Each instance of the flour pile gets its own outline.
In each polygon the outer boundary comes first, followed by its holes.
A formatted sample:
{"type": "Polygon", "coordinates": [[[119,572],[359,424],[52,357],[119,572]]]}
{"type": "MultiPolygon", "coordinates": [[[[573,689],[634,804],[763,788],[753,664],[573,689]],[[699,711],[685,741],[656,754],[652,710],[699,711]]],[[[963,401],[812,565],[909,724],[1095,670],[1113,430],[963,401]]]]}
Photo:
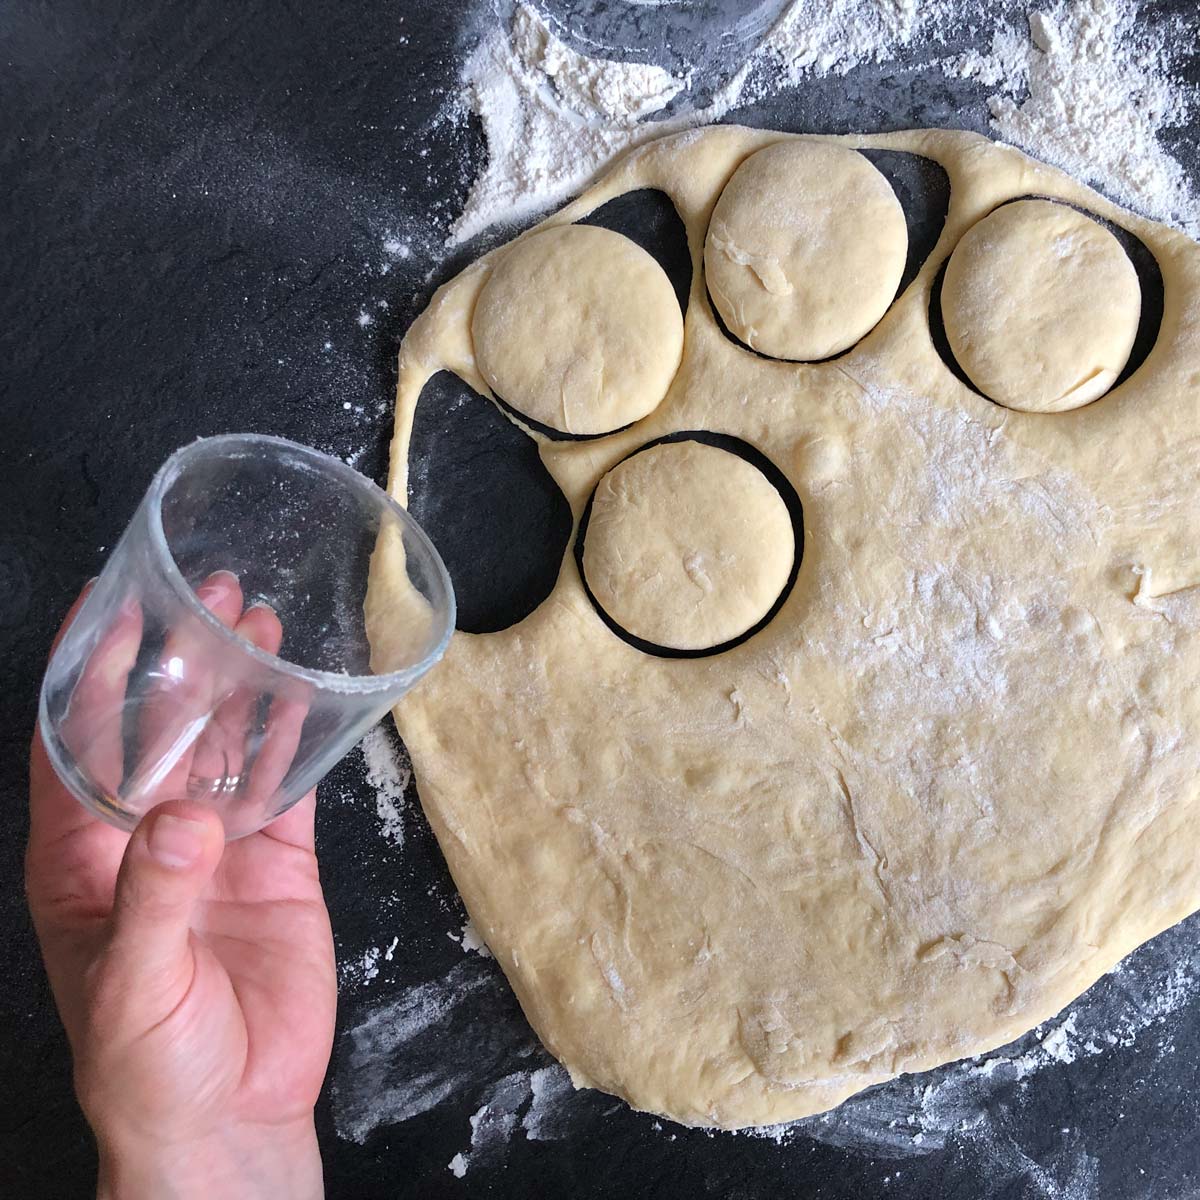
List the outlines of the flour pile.
{"type": "Polygon", "coordinates": [[[451,231],[450,244],[462,243],[494,223],[519,222],[566,200],[620,153],[654,137],[720,120],[734,109],[827,75],[844,76],[865,64],[890,61],[907,48],[906,71],[934,70],[996,90],[988,97],[992,133],[1087,180],[1131,208],[1196,233],[1200,228],[1200,209],[1182,167],[1163,142],[1162,133],[1185,123],[1196,91],[1174,74],[1188,39],[1182,16],[1158,21],[1151,32],[1139,21],[1137,0],[1060,0],[1046,8],[1031,8],[1021,23],[999,22],[990,30],[991,49],[944,53],[948,41],[963,32],[985,44],[989,32],[975,24],[987,16],[962,0],[832,0],[792,0],[762,38],[748,49],[703,104],[687,103],[701,80],[651,64],[586,57],[565,44],[530,5],[518,3],[509,27],[487,32],[463,68],[463,105],[482,122],[489,157],[451,231]]]}
{"type": "Polygon", "coordinates": [[[1193,101],[1192,90],[1171,80],[1178,56],[1189,35],[1180,17],[1170,18],[1152,37],[1136,25],[1137,7],[1119,0],[1077,0],[1030,13],[1028,38],[1012,25],[996,30],[990,55],[966,54],[959,62],[959,73],[1000,87],[1000,93],[989,100],[993,129],[1001,137],[1093,184],[1123,204],[1178,225],[1193,235],[1200,234],[1200,213],[1183,170],[1159,139],[1160,131],[1185,124],[1193,101]]]}
{"type": "Polygon", "coordinates": [[[577,54],[555,37],[534,10],[523,4],[516,9],[510,34],[500,29],[485,37],[466,65],[463,77],[467,102],[482,123],[488,146],[488,165],[473,185],[464,209],[452,231],[452,242],[465,241],[496,221],[516,221],[564,199],[621,150],[657,135],[657,127],[638,127],[638,121],[666,106],[688,83],[658,67],[593,59],[577,54]]]}

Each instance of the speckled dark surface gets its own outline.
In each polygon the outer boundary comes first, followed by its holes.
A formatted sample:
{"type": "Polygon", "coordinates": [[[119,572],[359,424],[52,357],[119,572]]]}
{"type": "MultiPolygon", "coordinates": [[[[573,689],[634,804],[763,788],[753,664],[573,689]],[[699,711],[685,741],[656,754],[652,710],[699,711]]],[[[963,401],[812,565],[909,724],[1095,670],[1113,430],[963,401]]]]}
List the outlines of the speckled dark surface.
{"type": "MultiPolygon", "coordinates": [[[[83,580],[96,572],[160,460],[192,436],[228,430],[268,430],[352,456],[366,473],[383,475],[396,343],[433,288],[482,247],[446,255],[441,243],[484,151],[477,126],[443,112],[465,53],[495,18],[488,5],[308,1],[14,0],[0,8],[0,305],[0,652],[5,686],[0,694],[1,778],[11,833],[0,849],[0,1195],[32,1200],[89,1195],[94,1153],[71,1094],[68,1059],[24,910],[20,881],[28,742],[43,659],[56,624],[83,580]],[[404,260],[383,252],[388,236],[411,246],[404,260]]],[[[436,844],[414,805],[402,850],[383,841],[358,753],[325,783],[319,821],[320,852],[342,962],[400,939],[369,985],[347,979],[339,1021],[343,1032],[406,987],[458,971],[476,981],[451,1020],[399,1058],[365,1073],[343,1034],[329,1076],[341,1088],[386,1086],[424,1061],[456,1060],[488,1030],[489,1056],[462,1066],[478,1076],[411,1120],[378,1128],[362,1145],[337,1137],[329,1088],[318,1113],[331,1197],[713,1196],[732,1197],[1181,1198],[1200,1195],[1197,1082],[1200,1006],[1193,994],[1131,1042],[987,1092],[987,1144],[968,1129],[930,1153],[895,1154],[800,1136],[787,1145],[678,1130],[673,1141],[648,1119],[597,1095],[574,1104],[568,1137],[536,1142],[515,1134],[503,1154],[479,1159],[459,1181],[446,1164],[470,1143],[469,1121],[487,1084],[540,1055],[494,964],[467,957],[448,937],[463,921],[436,844]]],[[[902,60],[808,83],[728,118],[790,129],[845,131],[928,125],[986,129],[985,91],[902,60]]],[[[549,0],[546,6],[578,49],[695,67],[699,95],[715,80],[732,44],[760,33],[779,3],[640,6],[607,0],[549,0]]],[[[542,496],[524,445],[483,406],[469,402],[423,436],[429,488],[457,488],[465,510],[486,513],[489,494],[512,477],[542,496]]],[[[1126,972],[1098,984],[1099,1003],[1148,1004],[1173,964],[1195,965],[1195,918],[1140,952],[1126,972]]],[[[554,536],[553,498],[521,504],[536,538],[554,536]]],[[[1189,172],[1197,169],[1194,129],[1167,135],[1189,172]]],[[[1195,8],[1166,1],[1143,5],[1146,21],[1195,8]]],[[[984,38],[966,27],[949,31],[949,49],[984,38]]],[[[511,535],[503,511],[488,529],[494,546],[511,535]]],[[[516,575],[505,584],[516,607],[529,580],[516,575]]]]}

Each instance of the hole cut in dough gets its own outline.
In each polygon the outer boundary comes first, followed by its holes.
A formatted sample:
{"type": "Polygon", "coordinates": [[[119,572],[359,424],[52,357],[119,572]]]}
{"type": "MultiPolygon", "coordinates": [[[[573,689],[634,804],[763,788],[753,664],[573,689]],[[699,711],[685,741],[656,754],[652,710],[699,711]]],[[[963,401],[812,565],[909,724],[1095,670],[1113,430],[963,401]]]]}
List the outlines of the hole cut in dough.
{"type": "Polygon", "coordinates": [[[770,357],[798,361],[822,360],[850,348],[878,323],[896,295],[907,257],[907,229],[903,209],[885,177],[859,152],[827,143],[792,140],[773,144],[748,157],[733,174],[715,206],[706,239],[704,259],[706,278],[713,303],[730,332],[747,346],[770,357]]]}
{"type": "Polygon", "coordinates": [[[521,240],[502,255],[481,292],[472,319],[472,336],[479,370],[496,393],[511,408],[538,423],[569,435],[598,435],[620,429],[648,415],[662,401],[680,364],[683,344],[683,317],[669,278],[651,255],[623,235],[595,226],[575,225],[544,229],[521,240]]]}
{"type": "Polygon", "coordinates": [[[574,526],[569,504],[538,454],[538,446],[521,429],[459,377],[444,369],[429,379],[422,390],[410,442],[409,461],[420,466],[410,474],[408,509],[438,546],[454,586],[458,629],[470,633],[488,633],[508,628],[524,619],[553,591],[574,526]]]}
{"type": "Polygon", "coordinates": [[[1140,285],[1132,262],[1114,235],[1095,220],[1068,205],[1044,199],[1024,199],[1005,204],[972,226],[949,258],[941,293],[942,315],[950,348],[963,371],[983,394],[1000,405],[1025,412],[1054,413],[1082,407],[1106,393],[1121,374],[1137,336],[1141,305],[1140,285]]]}
{"type": "Polygon", "coordinates": [[[656,188],[639,188],[619,195],[579,219],[580,224],[605,228],[629,238],[649,253],[662,267],[673,287],[681,312],[686,315],[692,282],[693,266],[686,227],[670,197],[656,188]]]}
{"type": "Polygon", "coordinates": [[[594,492],[584,543],[581,569],[595,601],[612,620],[635,638],[671,650],[702,650],[720,646],[751,630],[768,615],[788,583],[795,557],[795,535],[789,510],[777,489],[757,467],[733,452],[695,440],[658,443],[631,455],[605,475],[594,492]]]}

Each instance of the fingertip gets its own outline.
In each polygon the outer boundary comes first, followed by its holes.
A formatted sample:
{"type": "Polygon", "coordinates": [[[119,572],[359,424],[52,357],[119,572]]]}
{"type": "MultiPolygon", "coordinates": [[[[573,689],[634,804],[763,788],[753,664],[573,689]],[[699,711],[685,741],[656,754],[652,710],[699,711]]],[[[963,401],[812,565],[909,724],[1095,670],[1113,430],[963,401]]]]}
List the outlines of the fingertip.
{"type": "Polygon", "coordinates": [[[208,575],[195,591],[197,598],[226,625],[234,626],[241,614],[243,602],[243,594],[238,576],[229,570],[219,570],[208,575]]]}
{"type": "Polygon", "coordinates": [[[283,632],[282,625],[278,616],[272,607],[262,602],[253,605],[244,612],[235,627],[235,632],[269,654],[277,654],[282,644],[283,632]]]}

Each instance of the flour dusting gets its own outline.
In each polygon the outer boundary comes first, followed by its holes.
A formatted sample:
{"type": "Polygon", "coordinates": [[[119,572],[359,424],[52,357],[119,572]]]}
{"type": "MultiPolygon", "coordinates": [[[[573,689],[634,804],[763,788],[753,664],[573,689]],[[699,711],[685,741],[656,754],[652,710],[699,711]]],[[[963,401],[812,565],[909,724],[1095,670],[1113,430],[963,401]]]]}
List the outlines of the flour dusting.
{"type": "Polygon", "coordinates": [[[464,67],[463,78],[465,101],[482,122],[488,148],[488,163],[472,187],[463,211],[452,229],[452,243],[466,241],[495,221],[517,221],[564,199],[621,150],[655,135],[654,130],[638,126],[639,119],[665,106],[687,83],[658,68],[586,58],[565,47],[530,6],[521,3],[515,10],[511,31],[498,29],[485,36],[464,67]]]}
{"type": "Polygon", "coordinates": [[[365,735],[361,747],[366,769],[367,782],[375,791],[377,814],[380,820],[382,837],[398,849],[404,845],[404,815],[405,795],[411,776],[411,768],[403,758],[389,733],[383,726],[376,726],[365,735]]]}
{"type": "Polygon", "coordinates": [[[450,237],[452,245],[466,240],[494,223],[519,221],[566,199],[621,152],[656,137],[719,120],[734,107],[795,84],[809,73],[845,73],[864,62],[883,61],[950,10],[946,0],[919,8],[913,0],[877,3],[857,0],[794,0],[749,56],[702,106],[682,105],[665,117],[647,121],[692,87],[693,74],[674,76],[657,66],[590,58],[567,47],[528,3],[517,4],[509,32],[498,28],[484,37],[462,74],[465,103],[483,124],[489,160],[474,184],[450,237]]]}
{"type": "Polygon", "coordinates": [[[596,1092],[576,1092],[567,1072],[545,1053],[530,1030],[497,964],[472,954],[444,975],[373,1004],[362,1019],[343,1036],[333,1088],[335,1125],[341,1138],[361,1143],[378,1127],[400,1123],[449,1101],[474,1103],[468,1146],[455,1156],[462,1170],[498,1161],[512,1138],[519,1135],[533,1141],[553,1141],[569,1136],[580,1118],[613,1101],[596,1092]]]}
{"type": "Polygon", "coordinates": [[[1182,17],[1158,21],[1152,28],[1140,22],[1138,0],[1061,0],[1014,23],[992,17],[964,0],[792,0],[758,42],[729,63],[723,82],[706,92],[692,71],[674,75],[652,64],[591,58],[568,47],[529,3],[516,4],[510,27],[487,31],[462,69],[462,107],[480,119],[487,144],[487,159],[451,232],[450,244],[461,243],[493,224],[524,220],[569,198],[621,153],[652,138],[720,120],[739,106],[760,101],[823,76],[843,76],[865,65],[888,62],[907,49],[915,67],[999,89],[988,100],[995,135],[1086,179],[1130,207],[1194,232],[1198,228],[1196,200],[1183,169],[1163,143],[1161,133],[1185,122],[1195,89],[1178,78],[1187,39],[1182,17]],[[947,37],[966,28],[984,46],[948,56],[939,51],[947,37]]]}
{"type": "Polygon", "coordinates": [[[969,52],[958,62],[959,73],[1001,88],[988,102],[997,135],[1093,184],[1123,204],[1179,225],[1194,236],[1200,233],[1200,214],[1186,174],[1161,141],[1161,131],[1184,126],[1194,105],[1194,88],[1177,79],[1177,61],[1191,39],[1180,18],[1169,19],[1151,34],[1137,24],[1138,6],[1126,0],[1061,0],[1047,9],[1030,11],[1027,34],[1008,24],[996,29],[990,55],[969,52]]]}
{"type": "Polygon", "coordinates": [[[345,990],[363,986],[378,977],[381,949],[376,947],[366,949],[362,955],[340,963],[338,967],[338,983],[339,989],[345,990]]]}

